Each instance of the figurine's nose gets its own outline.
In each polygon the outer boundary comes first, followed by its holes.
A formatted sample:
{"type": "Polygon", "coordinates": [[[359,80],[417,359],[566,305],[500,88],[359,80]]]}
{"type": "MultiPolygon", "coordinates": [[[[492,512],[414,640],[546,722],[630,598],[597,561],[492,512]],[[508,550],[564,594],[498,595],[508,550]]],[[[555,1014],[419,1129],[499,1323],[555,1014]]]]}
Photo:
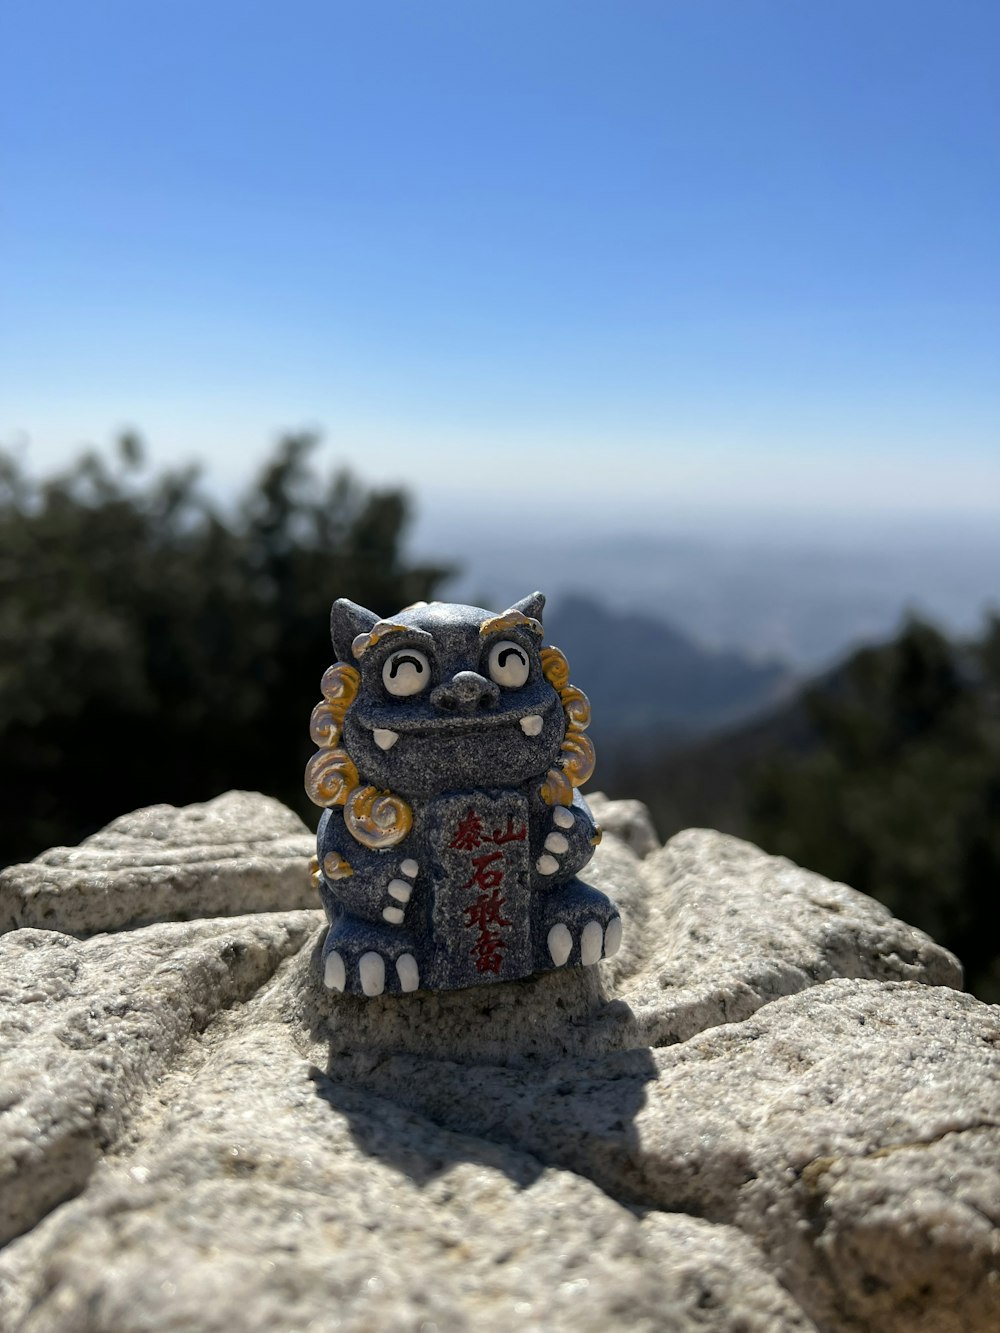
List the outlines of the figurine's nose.
{"type": "Polygon", "coordinates": [[[497,684],[472,671],[459,671],[452,679],[437,686],[430,694],[430,703],[440,711],[470,713],[495,706],[499,698],[499,688],[497,684]]]}

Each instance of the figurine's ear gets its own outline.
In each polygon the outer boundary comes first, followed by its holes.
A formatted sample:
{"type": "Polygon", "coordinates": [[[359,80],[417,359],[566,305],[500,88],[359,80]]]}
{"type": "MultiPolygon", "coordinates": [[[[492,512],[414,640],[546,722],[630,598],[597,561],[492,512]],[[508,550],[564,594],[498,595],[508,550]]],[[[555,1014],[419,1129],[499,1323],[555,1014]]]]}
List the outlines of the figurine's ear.
{"type": "Polygon", "coordinates": [[[545,603],[545,597],[543,593],[537,591],[514,603],[509,609],[519,611],[529,617],[541,621],[545,603]]]}
{"type": "Polygon", "coordinates": [[[345,598],[340,598],[333,603],[331,614],[331,635],[335,652],[338,660],[349,663],[353,662],[352,643],[358,635],[369,632],[378,621],[379,617],[365,608],[345,598]]]}

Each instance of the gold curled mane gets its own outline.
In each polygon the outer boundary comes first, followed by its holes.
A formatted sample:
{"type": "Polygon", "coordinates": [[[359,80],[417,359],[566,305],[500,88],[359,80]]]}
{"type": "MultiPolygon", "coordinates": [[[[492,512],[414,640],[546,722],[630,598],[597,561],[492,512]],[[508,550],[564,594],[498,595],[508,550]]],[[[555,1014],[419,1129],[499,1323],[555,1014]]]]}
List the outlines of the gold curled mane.
{"type": "Polygon", "coordinates": [[[566,719],[567,731],[560,747],[561,752],[557,765],[549,770],[540,789],[541,797],[548,805],[572,805],[574,789],[586,783],[592,775],[595,767],[596,755],[593,744],[584,733],[591,720],[591,710],[589,701],[583,691],[569,683],[569,666],[566,658],[557,647],[547,646],[541,650],[542,673],[559,695],[566,719]]]}
{"type": "MultiPolygon", "coordinates": [[[[360,672],[349,664],[339,662],[326,669],[321,687],[324,698],[313,710],[310,723],[310,736],[320,748],[307,764],[304,787],[313,803],[323,808],[343,805],[345,824],[355,840],[374,851],[394,846],[406,837],[412,826],[412,810],[402,798],[388,791],[380,791],[372,786],[361,787],[356,764],[339,744],[342,733],[344,716],[357,695],[360,684],[360,672]]],[[[353,873],[348,861],[341,859],[330,878],[341,878],[353,873]]]]}
{"type": "MultiPolygon", "coordinates": [[[[345,716],[360,688],[360,672],[348,663],[339,662],[326,669],[321,687],[324,698],[314,708],[310,722],[310,736],[319,748],[307,765],[304,785],[312,802],[323,809],[343,805],[345,824],[356,841],[373,850],[387,849],[401,842],[412,829],[412,809],[401,796],[369,786],[362,787],[355,763],[339,744],[345,716]]],[[[568,661],[559,649],[548,645],[540,653],[543,674],[559,695],[566,719],[566,731],[556,766],[549,770],[539,790],[547,805],[572,805],[574,789],[588,782],[597,761],[593,744],[584,733],[591,720],[591,707],[584,692],[570,683],[568,661]]],[[[483,635],[518,626],[540,632],[539,623],[514,611],[485,622],[480,631],[483,635]]],[[[337,866],[329,866],[331,878],[342,878],[353,873],[348,861],[341,859],[337,866]]],[[[392,633],[403,627],[388,623],[382,632],[392,633]]],[[[314,868],[314,880],[318,879],[318,867],[314,868]]]]}
{"type": "Polygon", "coordinates": [[[480,624],[479,633],[481,638],[513,628],[520,628],[528,630],[540,638],[543,633],[542,625],[536,618],[530,617],[515,609],[510,609],[501,615],[488,618],[480,624]]]}

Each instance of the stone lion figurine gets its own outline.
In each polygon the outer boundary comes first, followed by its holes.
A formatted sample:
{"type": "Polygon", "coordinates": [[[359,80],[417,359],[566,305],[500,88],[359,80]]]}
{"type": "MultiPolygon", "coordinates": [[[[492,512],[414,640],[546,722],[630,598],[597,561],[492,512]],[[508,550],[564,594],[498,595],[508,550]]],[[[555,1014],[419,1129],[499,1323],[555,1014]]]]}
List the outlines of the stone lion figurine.
{"type": "Polygon", "coordinates": [[[314,873],[330,923],[322,955],[325,985],[338,991],[369,996],[499,982],[565,966],[590,965],[618,951],[622,922],[614,903],[578,878],[601,835],[578,788],[593,774],[594,749],[586,734],[591,709],[584,693],[569,683],[567,661],[557,648],[543,646],[543,595],[535,592],[500,615],[476,606],[417,603],[387,620],[343,598],[332,607],[332,638],[338,661],[323,675],[322,699],[312,714],[311,735],[319,748],[307,768],[306,785],[311,799],[322,808],[314,873]]]}

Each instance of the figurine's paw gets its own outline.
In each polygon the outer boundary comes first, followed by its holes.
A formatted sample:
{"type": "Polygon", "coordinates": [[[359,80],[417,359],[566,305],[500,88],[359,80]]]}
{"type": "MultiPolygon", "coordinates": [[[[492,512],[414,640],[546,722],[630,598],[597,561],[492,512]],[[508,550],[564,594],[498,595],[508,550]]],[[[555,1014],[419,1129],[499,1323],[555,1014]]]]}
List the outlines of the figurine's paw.
{"type": "Polygon", "coordinates": [[[544,841],[542,851],[535,863],[535,869],[542,876],[549,877],[566,868],[567,853],[570,873],[574,873],[592,856],[592,849],[600,840],[600,830],[586,817],[568,807],[556,806],[552,812],[552,827],[544,841]]]}
{"type": "Polygon", "coordinates": [[[407,937],[397,930],[391,931],[365,923],[341,922],[332,931],[328,938],[323,967],[323,980],[327,989],[373,997],[386,993],[411,992],[420,987],[420,971],[416,956],[407,937]]]}
{"type": "MultiPolygon", "coordinates": [[[[370,997],[378,996],[386,990],[386,960],[382,955],[369,950],[358,959],[357,970],[358,981],[363,994],[370,997]]],[[[420,985],[419,968],[413,953],[405,953],[396,958],[394,967],[399,989],[403,993],[416,991],[420,985]]],[[[324,983],[326,987],[342,993],[346,989],[347,967],[344,959],[338,951],[334,950],[327,955],[324,967],[324,983]]]]}
{"type": "MultiPolygon", "coordinates": [[[[608,958],[614,955],[620,947],[622,938],[622,927],[621,918],[616,916],[603,928],[599,920],[591,919],[584,924],[579,937],[580,963],[585,966],[594,964],[603,957],[608,958]]],[[[566,964],[573,950],[574,941],[572,932],[566,923],[558,922],[550,928],[547,938],[548,951],[555,968],[566,964]]]]}
{"type": "Polygon", "coordinates": [[[410,900],[414,887],[412,882],[419,872],[418,862],[411,858],[406,858],[399,864],[400,877],[392,879],[386,887],[387,900],[382,910],[382,919],[391,925],[401,925],[404,920],[406,907],[410,900]]]}
{"type": "Polygon", "coordinates": [[[543,852],[536,861],[536,868],[540,874],[547,876],[554,875],[560,866],[560,858],[568,851],[570,845],[567,831],[573,829],[577,819],[571,809],[563,806],[555,806],[552,814],[553,828],[545,839],[543,852]]]}

